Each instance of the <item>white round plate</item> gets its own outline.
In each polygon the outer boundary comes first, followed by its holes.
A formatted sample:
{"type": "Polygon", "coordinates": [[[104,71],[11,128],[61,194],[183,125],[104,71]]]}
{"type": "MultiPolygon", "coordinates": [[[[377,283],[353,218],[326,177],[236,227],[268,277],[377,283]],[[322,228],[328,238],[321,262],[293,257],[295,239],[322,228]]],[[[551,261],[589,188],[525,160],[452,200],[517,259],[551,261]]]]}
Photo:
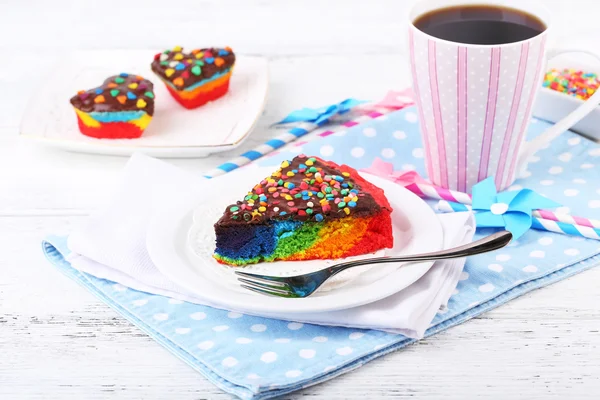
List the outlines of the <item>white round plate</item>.
{"type": "Polygon", "coordinates": [[[226,95],[197,109],[187,110],[174,100],[158,77],[151,71],[150,65],[157,50],[112,50],[107,51],[84,51],[74,53],[58,66],[30,100],[22,119],[20,133],[22,137],[50,146],[78,152],[127,156],[139,152],[156,157],[203,157],[210,154],[234,149],[249,135],[262,112],[266,101],[268,89],[268,66],[265,57],[237,56],[235,68],[231,78],[229,91],[226,95]],[[153,82],[155,95],[155,112],[152,120],[142,136],[137,139],[98,139],[85,136],[79,132],[76,117],[69,100],[78,90],[96,87],[108,77],[121,72],[138,74],[153,82]]]}
{"type": "MultiPolygon", "coordinates": [[[[188,199],[163,210],[150,221],[147,237],[147,246],[150,256],[158,269],[170,280],[214,305],[236,311],[252,313],[302,313],[330,311],[350,308],[380,300],[405,288],[425,274],[434,263],[430,262],[405,264],[391,263],[345,271],[336,281],[328,282],[329,286],[307,298],[290,299],[260,295],[241,288],[234,272],[236,268],[225,266],[216,262],[212,256],[215,240],[213,225],[219,218],[227,205],[244,196],[246,192],[239,183],[259,181],[272,172],[272,168],[249,167],[207,182],[204,192],[212,195],[188,199]]],[[[394,248],[354,258],[421,253],[441,250],[443,241],[443,232],[438,219],[430,207],[416,195],[396,184],[368,174],[360,174],[383,189],[393,209],[394,248]]],[[[335,263],[341,260],[313,260],[305,261],[262,263],[243,268],[244,271],[283,276],[314,271],[335,263]]]]}

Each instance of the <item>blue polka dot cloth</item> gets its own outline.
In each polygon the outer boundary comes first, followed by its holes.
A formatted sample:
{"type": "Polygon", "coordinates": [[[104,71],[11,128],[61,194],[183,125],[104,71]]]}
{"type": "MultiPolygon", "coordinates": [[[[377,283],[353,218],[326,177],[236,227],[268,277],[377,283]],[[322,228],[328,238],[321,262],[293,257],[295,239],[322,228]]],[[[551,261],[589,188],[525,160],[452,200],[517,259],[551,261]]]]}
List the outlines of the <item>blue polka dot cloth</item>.
{"type": "MultiPolygon", "coordinates": [[[[49,260],[65,274],[85,287],[166,348],[222,389],[244,399],[264,399],[282,395],[322,382],[354,369],[373,359],[410,344],[413,339],[380,331],[318,326],[243,315],[135,291],[118,284],[78,272],[64,259],[68,254],[65,238],[53,237],[44,242],[43,248],[49,260]]],[[[468,260],[460,281],[447,307],[439,312],[425,334],[429,336],[476,316],[518,296],[585,270],[599,263],[600,241],[532,230],[510,246],[497,252],[473,257],[468,260]]],[[[392,162],[397,169],[415,169],[424,176],[423,155],[414,108],[406,108],[327,137],[316,140],[260,161],[264,165],[277,165],[282,159],[291,158],[300,150],[307,155],[318,155],[359,168],[369,167],[376,156],[392,162]]],[[[539,152],[529,167],[530,175],[515,184],[533,189],[553,199],[582,217],[600,218],[600,146],[569,132],[553,142],[551,146],[539,152]]],[[[528,135],[532,137],[545,130],[549,123],[533,120],[528,135]]],[[[480,230],[478,236],[488,234],[492,231],[480,230]]]]}

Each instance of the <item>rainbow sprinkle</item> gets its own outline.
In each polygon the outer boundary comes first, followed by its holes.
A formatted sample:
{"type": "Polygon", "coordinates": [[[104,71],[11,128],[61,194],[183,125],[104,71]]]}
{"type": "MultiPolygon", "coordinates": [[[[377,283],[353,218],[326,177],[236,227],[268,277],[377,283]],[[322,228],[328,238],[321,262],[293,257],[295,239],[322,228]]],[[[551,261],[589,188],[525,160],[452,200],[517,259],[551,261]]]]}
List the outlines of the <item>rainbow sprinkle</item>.
{"type": "MultiPolygon", "coordinates": [[[[291,161],[283,161],[279,169],[256,185],[247,194],[241,202],[230,208],[231,219],[236,220],[242,218],[247,221],[270,218],[278,218],[288,215],[296,215],[303,220],[310,219],[319,220],[323,214],[329,214],[332,204],[343,210],[347,203],[349,207],[356,207],[360,197],[364,196],[354,185],[352,180],[345,180],[351,176],[348,172],[344,172],[340,175],[325,173],[322,167],[313,166],[317,161],[316,157],[305,158],[302,154],[299,158],[305,160],[290,170],[284,171],[291,166],[291,161]],[[272,215],[267,216],[267,207],[273,207],[272,215]],[[298,175],[302,177],[297,179],[295,183],[289,181],[298,175]]],[[[346,215],[351,210],[346,211],[342,210],[346,215]]]]}
{"type": "Polygon", "coordinates": [[[546,73],[543,84],[544,87],[563,93],[567,94],[582,100],[586,100],[593,95],[600,85],[600,81],[596,73],[586,73],[582,71],[573,69],[551,69],[546,73]]]}

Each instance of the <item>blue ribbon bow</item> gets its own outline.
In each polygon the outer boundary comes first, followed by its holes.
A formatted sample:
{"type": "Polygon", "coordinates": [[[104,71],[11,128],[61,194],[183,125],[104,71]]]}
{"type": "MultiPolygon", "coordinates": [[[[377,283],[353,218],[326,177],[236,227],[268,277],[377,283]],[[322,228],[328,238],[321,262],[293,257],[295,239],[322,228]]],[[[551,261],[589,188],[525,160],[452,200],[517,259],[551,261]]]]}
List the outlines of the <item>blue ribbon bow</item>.
{"type": "Polygon", "coordinates": [[[358,100],[350,98],[339,103],[315,109],[305,108],[291,112],[290,114],[277,124],[284,124],[298,122],[311,122],[320,125],[328,121],[334,115],[346,113],[356,106],[365,103],[365,101],[358,100]]]}
{"type": "Polygon", "coordinates": [[[545,197],[538,194],[530,189],[524,189],[516,191],[506,191],[501,193],[497,193],[496,186],[493,178],[488,178],[473,186],[472,194],[472,210],[477,211],[475,215],[477,227],[502,227],[509,231],[513,234],[514,239],[517,239],[532,227],[532,210],[554,208],[561,205],[545,197]]]}

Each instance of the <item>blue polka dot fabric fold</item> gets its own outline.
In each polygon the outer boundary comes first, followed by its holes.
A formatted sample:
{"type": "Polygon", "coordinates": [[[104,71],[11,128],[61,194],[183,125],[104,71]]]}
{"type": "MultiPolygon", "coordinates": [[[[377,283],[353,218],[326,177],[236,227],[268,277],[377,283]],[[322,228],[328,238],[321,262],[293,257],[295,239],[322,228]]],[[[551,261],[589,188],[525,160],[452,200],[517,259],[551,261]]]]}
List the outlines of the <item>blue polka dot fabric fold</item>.
{"type": "MultiPolygon", "coordinates": [[[[402,336],[378,331],[309,325],[250,316],[187,303],[164,297],[135,291],[118,284],[82,273],[72,268],[65,258],[68,254],[65,237],[51,237],[44,242],[43,249],[49,260],[62,272],[85,287],[174,354],[223,390],[245,399],[265,399],[289,393],[333,378],[387,353],[401,348],[414,341],[402,336]]],[[[458,286],[445,309],[439,312],[426,334],[431,335],[467,320],[534,289],[550,284],[597,265],[600,261],[600,241],[540,231],[531,230],[502,251],[469,258],[458,286]]],[[[367,168],[377,156],[393,163],[397,169],[414,169],[424,175],[423,152],[420,140],[415,108],[406,108],[327,137],[310,142],[259,161],[263,165],[277,165],[282,159],[289,159],[299,152],[309,155],[318,155],[359,168],[367,168]]],[[[600,218],[600,146],[572,133],[567,132],[535,156],[529,166],[528,177],[515,183],[520,186],[530,188],[562,204],[562,210],[587,218],[600,218]]],[[[533,138],[548,126],[547,122],[533,120],[528,135],[533,138]]],[[[476,236],[488,234],[490,230],[480,230],[476,236]]]]}

